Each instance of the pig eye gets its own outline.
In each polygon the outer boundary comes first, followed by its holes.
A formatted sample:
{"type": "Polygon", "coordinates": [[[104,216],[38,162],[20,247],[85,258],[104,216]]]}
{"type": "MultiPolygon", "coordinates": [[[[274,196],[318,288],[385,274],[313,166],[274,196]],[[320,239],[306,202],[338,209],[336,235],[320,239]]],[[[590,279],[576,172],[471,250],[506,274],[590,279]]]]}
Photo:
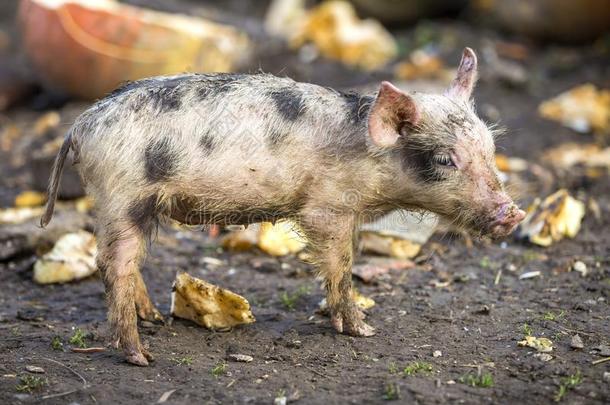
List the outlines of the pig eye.
{"type": "Polygon", "coordinates": [[[438,154],[433,156],[433,162],[439,166],[448,167],[456,167],[450,155],[446,154],[438,154]]]}

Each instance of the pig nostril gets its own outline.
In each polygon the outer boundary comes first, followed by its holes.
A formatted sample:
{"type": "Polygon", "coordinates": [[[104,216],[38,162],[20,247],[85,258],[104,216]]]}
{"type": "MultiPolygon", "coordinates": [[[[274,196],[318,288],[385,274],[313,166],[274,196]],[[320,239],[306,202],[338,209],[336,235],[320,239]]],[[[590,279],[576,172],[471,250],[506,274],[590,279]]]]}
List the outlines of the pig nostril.
{"type": "Polygon", "coordinates": [[[515,225],[522,221],[525,218],[526,214],[523,210],[519,209],[513,202],[501,204],[496,212],[495,217],[493,223],[495,225],[515,225]]]}
{"type": "Polygon", "coordinates": [[[501,222],[506,218],[510,205],[509,203],[503,203],[496,212],[495,219],[497,222],[501,222]]]}

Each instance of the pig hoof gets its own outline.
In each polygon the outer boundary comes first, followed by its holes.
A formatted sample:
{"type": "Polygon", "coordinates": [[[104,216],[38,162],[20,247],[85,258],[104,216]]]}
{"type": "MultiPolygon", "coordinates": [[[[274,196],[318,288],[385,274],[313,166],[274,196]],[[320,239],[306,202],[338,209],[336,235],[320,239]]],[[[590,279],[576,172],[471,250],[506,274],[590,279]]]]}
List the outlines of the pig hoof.
{"type": "Polygon", "coordinates": [[[353,336],[364,337],[369,337],[375,335],[376,332],[374,328],[367,324],[363,322],[359,322],[359,323],[355,325],[351,325],[348,329],[347,333],[353,336]]]}
{"type": "Polygon", "coordinates": [[[375,335],[375,329],[369,325],[362,321],[364,314],[359,311],[355,311],[348,316],[348,317],[338,314],[331,316],[331,325],[340,333],[344,333],[352,336],[363,337],[367,337],[375,335]]]}
{"type": "Polygon", "coordinates": [[[141,352],[128,352],[130,353],[126,353],[126,360],[127,362],[138,366],[145,367],[149,365],[149,363],[146,356],[141,352]]]}
{"type": "Polygon", "coordinates": [[[144,306],[137,308],[137,314],[140,319],[152,322],[156,322],[165,323],[164,317],[161,314],[153,305],[148,307],[144,306]]]}
{"type": "Polygon", "coordinates": [[[145,358],[150,362],[154,362],[154,357],[147,349],[143,348],[142,349],[141,351],[145,358]]]}

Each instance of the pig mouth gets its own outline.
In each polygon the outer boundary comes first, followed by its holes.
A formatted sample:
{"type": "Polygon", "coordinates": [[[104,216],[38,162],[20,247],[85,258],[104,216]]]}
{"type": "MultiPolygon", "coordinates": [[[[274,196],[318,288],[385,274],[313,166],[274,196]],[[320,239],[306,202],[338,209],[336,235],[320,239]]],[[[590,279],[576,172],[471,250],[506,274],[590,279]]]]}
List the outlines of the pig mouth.
{"type": "Polygon", "coordinates": [[[497,221],[493,221],[488,228],[487,234],[494,238],[500,238],[505,237],[511,234],[515,230],[519,223],[520,222],[508,223],[500,223],[497,221]]]}

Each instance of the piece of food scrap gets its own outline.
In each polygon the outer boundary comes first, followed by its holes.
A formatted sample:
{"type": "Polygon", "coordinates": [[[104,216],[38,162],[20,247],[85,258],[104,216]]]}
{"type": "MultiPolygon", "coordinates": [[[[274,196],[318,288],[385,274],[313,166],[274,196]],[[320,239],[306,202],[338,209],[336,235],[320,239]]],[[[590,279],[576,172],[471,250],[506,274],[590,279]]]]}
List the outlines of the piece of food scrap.
{"type": "Polygon", "coordinates": [[[95,257],[97,253],[96,241],[94,235],[85,231],[65,234],[58,240],[51,251],[45,254],[37,260],[34,266],[34,281],[40,284],[61,283],[77,280],[87,277],[95,273],[97,269],[95,262],[95,257]]]}
{"type": "Polygon", "coordinates": [[[521,224],[519,230],[520,237],[524,238],[535,244],[546,247],[566,236],[572,238],[576,236],[580,229],[581,223],[585,213],[585,206],[582,202],[571,197],[565,189],[562,189],[549,196],[542,202],[537,198],[528,209],[527,216],[521,224]]]}
{"type": "Polygon", "coordinates": [[[553,345],[552,341],[546,338],[540,338],[532,336],[526,336],[524,340],[518,342],[519,347],[520,346],[534,348],[539,352],[546,353],[553,351],[553,345]]]}
{"type": "Polygon", "coordinates": [[[563,93],[554,98],[541,103],[538,109],[540,115],[545,118],[559,122],[563,125],[576,131],[585,133],[588,132],[606,133],[610,132],[610,90],[598,90],[593,84],[584,84],[563,93]]]}
{"type": "Polygon", "coordinates": [[[228,290],[219,287],[185,273],[178,273],[174,282],[171,301],[171,316],[187,319],[212,330],[225,330],[237,325],[253,323],[255,319],[251,311],[249,302],[243,297],[228,290]]]}

